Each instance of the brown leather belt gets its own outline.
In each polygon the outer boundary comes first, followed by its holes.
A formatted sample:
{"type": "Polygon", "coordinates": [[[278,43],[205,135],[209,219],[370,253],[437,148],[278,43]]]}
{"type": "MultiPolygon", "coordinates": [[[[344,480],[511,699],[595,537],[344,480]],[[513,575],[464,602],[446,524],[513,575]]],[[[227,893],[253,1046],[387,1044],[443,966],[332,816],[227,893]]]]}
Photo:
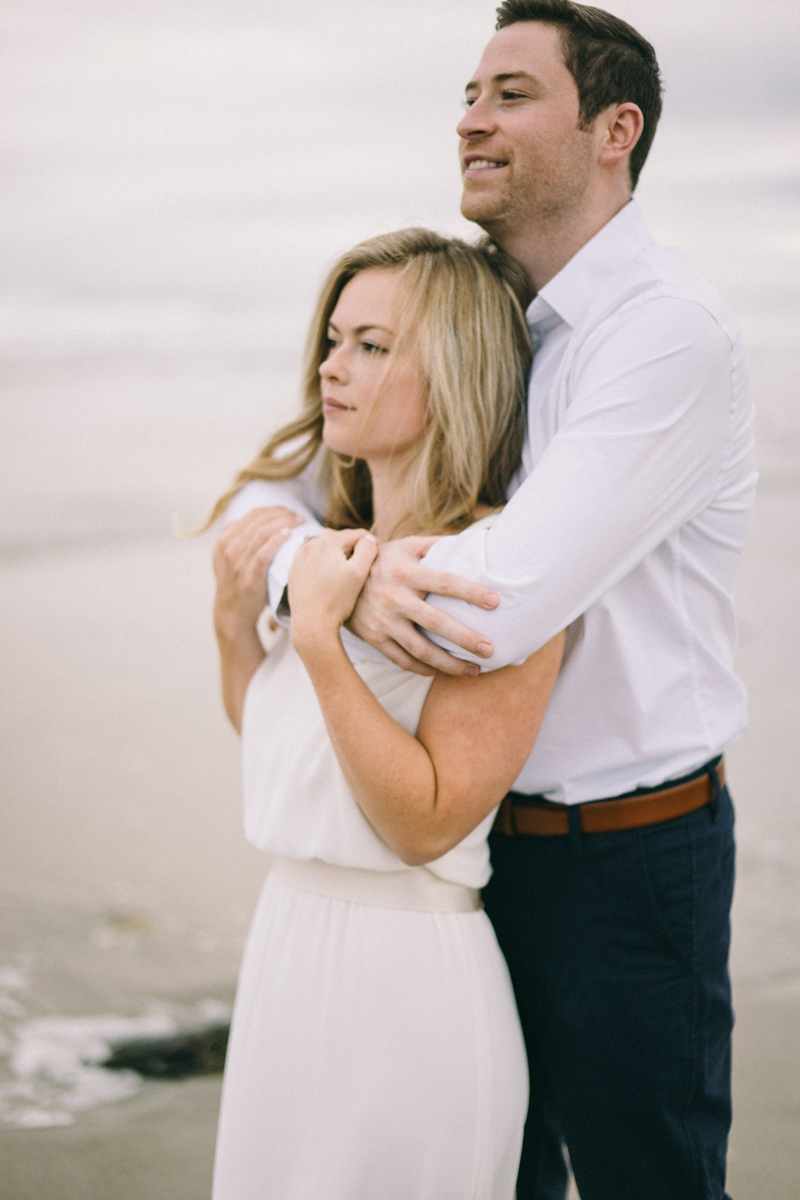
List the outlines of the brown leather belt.
{"type": "MultiPolygon", "coordinates": [[[[611,832],[654,825],[693,812],[710,802],[714,795],[714,776],[710,773],[673,787],[649,793],[589,802],[578,805],[581,829],[585,833],[611,832]]],[[[493,829],[509,836],[520,835],[555,836],[569,834],[569,819],[566,805],[528,797],[512,792],[502,800],[493,829]]],[[[715,769],[720,789],[725,785],[724,764],[721,760],[715,769]]]]}

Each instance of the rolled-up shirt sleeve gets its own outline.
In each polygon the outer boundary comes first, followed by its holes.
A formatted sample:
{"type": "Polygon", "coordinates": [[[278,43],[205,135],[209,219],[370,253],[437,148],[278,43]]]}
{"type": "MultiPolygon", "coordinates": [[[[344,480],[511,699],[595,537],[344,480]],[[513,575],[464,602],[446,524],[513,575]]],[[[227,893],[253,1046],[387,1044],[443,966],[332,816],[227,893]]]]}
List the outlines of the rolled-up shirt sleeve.
{"type": "Polygon", "coordinates": [[[428,602],[490,638],[496,648],[490,660],[480,660],[436,636],[436,643],[489,669],[521,661],[573,621],[665,539],[709,504],[715,493],[729,435],[732,389],[732,349],[730,340],[707,310],[692,299],[661,296],[629,306],[592,330],[567,369],[566,404],[557,429],[537,464],[490,528],[473,529],[439,541],[426,556],[425,564],[471,579],[497,592],[501,603],[489,613],[459,601],[431,594],[428,602]]]}

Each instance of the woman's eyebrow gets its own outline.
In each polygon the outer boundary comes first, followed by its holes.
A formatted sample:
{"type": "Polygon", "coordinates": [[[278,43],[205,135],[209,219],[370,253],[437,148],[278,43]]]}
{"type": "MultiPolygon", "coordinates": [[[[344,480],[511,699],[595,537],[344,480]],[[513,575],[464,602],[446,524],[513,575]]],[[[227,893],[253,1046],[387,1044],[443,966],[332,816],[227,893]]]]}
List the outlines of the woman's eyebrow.
{"type": "Polygon", "coordinates": [[[357,335],[360,335],[374,329],[393,336],[393,331],[387,327],[382,326],[375,324],[365,324],[357,327],[355,331],[357,335]]]}
{"type": "MultiPolygon", "coordinates": [[[[394,331],[388,328],[372,323],[368,323],[359,326],[354,329],[354,333],[359,336],[370,330],[378,330],[394,337],[394,331]]],[[[337,334],[341,332],[333,322],[328,322],[328,328],[337,334]]]]}

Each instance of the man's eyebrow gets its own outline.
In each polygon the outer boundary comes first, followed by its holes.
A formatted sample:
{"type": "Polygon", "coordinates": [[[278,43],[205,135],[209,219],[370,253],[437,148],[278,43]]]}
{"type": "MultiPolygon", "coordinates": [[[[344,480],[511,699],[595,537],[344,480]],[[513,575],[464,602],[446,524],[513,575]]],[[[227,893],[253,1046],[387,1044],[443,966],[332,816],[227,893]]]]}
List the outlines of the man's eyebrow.
{"type": "MultiPolygon", "coordinates": [[[[536,77],[525,71],[520,70],[502,73],[492,76],[491,83],[500,84],[514,80],[524,80],[536,85],[540,85],[540,81],[536,77]]],[[[480,85],[477,81],[471,81],[465,86],[465,91],[467,91],[479,89],[480,85]]]]}

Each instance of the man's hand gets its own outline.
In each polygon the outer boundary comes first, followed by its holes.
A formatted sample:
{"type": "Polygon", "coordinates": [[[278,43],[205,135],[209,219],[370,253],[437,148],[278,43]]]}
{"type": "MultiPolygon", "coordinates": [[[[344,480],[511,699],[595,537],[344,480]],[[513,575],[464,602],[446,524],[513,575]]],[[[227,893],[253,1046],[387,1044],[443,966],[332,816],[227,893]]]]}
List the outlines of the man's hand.
{"type": "Polygon", "coordinates": [[[430,593],[458,598],[485,610],[495,609],[499,601],[498,596],[482,587],[452,574],[427,567],[420,561],[438,537],[410,537],[382,544],[347,627],[355,634],[375,647],[398,666],[422,675],[432,675],[438,671],[453,676],[479,674],[479,668],[452,656],[427,639],[415,628],[415,624],[483,658],[491,657],[493,647],[484,636],[466,627],[425,602],[424,597],[430,593]]]}

